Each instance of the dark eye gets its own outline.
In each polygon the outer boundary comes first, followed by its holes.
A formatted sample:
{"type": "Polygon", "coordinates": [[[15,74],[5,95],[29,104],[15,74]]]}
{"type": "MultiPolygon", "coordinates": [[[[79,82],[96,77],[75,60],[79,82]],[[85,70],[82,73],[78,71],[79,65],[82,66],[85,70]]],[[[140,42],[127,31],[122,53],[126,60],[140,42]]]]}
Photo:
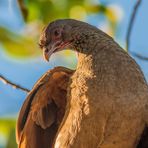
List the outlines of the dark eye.
{"type": "Polygon", "coordinates": [[[54,33],[54,34],[56,37],[60,35],[60,34],[59,30],[55,30],[54,33]]]}

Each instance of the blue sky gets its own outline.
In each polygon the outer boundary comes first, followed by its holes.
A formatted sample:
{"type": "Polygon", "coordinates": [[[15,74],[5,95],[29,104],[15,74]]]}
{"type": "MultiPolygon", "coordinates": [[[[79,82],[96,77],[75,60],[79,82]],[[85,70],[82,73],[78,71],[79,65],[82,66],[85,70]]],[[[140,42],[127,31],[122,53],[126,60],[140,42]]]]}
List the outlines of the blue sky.
{"type": "MultiPolygon", "coordinates": [[[[61,65],[65,66],[70,67],[72,62],[76,61],[76,59],[67,57],[65,60],[58,55],[53,56],[51,62],[47,63],[40,57],[32,60],[28,59],[29,60],[18,60],[8,57],[3,51],[2,47],[0,47],[0,73],[8,78],[12,81],[30,89],[31,89],[36,80],[46,71],[51,68],[55,66],[61,65]]],[[[148,29],[148,16],[147,18],[148,10],[148,0],[143,0],[143,1],[138,12],[137,18],[134,26],[131,38],[131,45],[130,49],[146,56],[148,56],[148,43],[147,39],[148,29]]],[[[16,89],[11,88],[11,87],[0,82],[0,116],[12,116],[17,114],[22,104],[22,103],[26,96],[26,93],[16,89]]],[[[15,3],[15,0],[8,0],[12,3],[11,7],[7,0],[0,0],[0,25],[8,28],[14,31],[21,30],[24,26],[24,24],[19,11],[18,7],[15,3]]],[[[100,2],[110,4],[115,4],[119,5],[122,9],[124,13],[122,20],[118,23],[115,39],[124,49],[125,41],[125,37],[130,16],[134,5],[137,0],[128,1],[130,0],[100,0],[100,2]]],[[[148,81],[148,62],[139,60],[135,58],[138,63],[142,69],[148,81]]],[[[94,25],[97,25],[97,21],[91,16],[88,20],[88,22],[94,25]]]]}

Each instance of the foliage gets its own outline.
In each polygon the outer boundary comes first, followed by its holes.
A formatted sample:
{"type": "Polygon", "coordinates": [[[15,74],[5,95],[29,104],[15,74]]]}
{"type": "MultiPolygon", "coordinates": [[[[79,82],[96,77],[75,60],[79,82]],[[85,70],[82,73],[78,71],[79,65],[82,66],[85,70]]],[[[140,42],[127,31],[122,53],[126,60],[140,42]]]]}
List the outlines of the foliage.
{"type": "MultiPolygon", "coordinates": [[[[9,119],[11,118],[1,118],[0,121],[0,141],[2,142],[6,142],[7,144],[7,148],[16,148],[15,131],[16,120],[13,118],[9,119]]],[[[1,145],[2,144],[3,146],[3,143],[1,143],[0,142],[0,147],[1,145]]]]}
{"type": "Polygon", "coordinates": [[[53,20],[60,18],[73,18],[77,19],[84,20],[88,17],[87,16],[92,14],[103,15],[108,19],[112,30],[115,30],[116,25],[117,21],[115,12],[111,8],[107,7],[107,5],[93,3],[93,1],[79,0],[18,0],[18,3],[25,23],[25,27],[21,30],[16,33],[17,32],[12,32],[5,28],[0,27],[0,40],[4,48],[4,50],[7,54],[12,56],[16,58],[22,58],[33,57],[38,56],[40,52],[39,51],[37,45],[39,33],[43,27],[44,25],[53,20]]]}
{"type": "Polygon", "coordinates": [[[37,47],[36,43],[30,38],[24,35],[25,36],[21,35],[20,35],[5,29],[6,28],[0,28],[0,39],[5,49],[5,52],[9,54],[10,55],[17,57],[28,57],[29,54],[31,56],[38,55],[39,52],[35,51],[33,50],[37,48],[37,47]]]}

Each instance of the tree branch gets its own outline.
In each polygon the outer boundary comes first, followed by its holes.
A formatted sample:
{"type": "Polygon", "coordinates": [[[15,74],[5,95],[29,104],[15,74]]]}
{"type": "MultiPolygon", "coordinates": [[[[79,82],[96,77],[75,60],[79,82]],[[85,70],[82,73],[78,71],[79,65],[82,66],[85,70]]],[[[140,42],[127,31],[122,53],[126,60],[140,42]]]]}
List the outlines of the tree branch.
{"type": "Polygon", "coordinates": [[[12,86],[13,88],[22,90],[23,91],[27,93],[30,91],[30,90],[21,86],[14,83],[13,83],[4,77],[5,76],[0,75],[0,79],[4,84],[8,84],[12,86]]]}
{"type": "Polygon", "coordinates": [[[143,0],[137,0],[136,4],[135,5],[130,19],[129,24],[127,31],[126,38],[126,48],[128,52],[129,52],[134,56],[142,60],[146,60],[147,62],[148,58],[148,57],[146,57],[140,54],[133,52],[132,52],[128,49],[130,49],[130,40],[133,27],[137,13],[139,7],[142,1],[143,0]]]}
{"type": "Polygon", "coordinates": [[[142,60],[147,61],[148,61],[148,57],[142,55],[138,53],[134,52],[131,51],[130,53],[134,56],[142,60]]]}
{"type": "Polygon", "coordinates": [[[126,40],[127,51],[129,51],[130,44],[130,40],[131,34],[135,20],[138,9],[141,3],[141,0],[137,0],[136,4],[135,5],[130,19],[127,31],[126,40]]]}

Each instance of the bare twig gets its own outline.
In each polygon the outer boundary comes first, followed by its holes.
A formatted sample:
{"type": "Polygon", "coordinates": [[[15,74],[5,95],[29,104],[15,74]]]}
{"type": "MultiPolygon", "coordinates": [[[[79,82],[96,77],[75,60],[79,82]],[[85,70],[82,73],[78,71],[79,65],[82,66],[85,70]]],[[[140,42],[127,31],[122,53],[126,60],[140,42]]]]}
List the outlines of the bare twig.
{"type": "Polygon", "coordinates": [[[129,24],[127,31],[126,40],[127,51],[129,51],[130,44],[130,40],[131,34],[133,27],[137,12],[138,9],[141,3],[141,0],[137,0],[136,4],[135,5],[130,19],[129,24]]]}
{"type": "Polygon", "coordinates": [[[130,42],[131,34],[133,27],[137,12],[138,9],[142,1],[143,0],[137,0],[136,4],[135,5],[130,19],[129,24],[127,31],[126,40],[126,44],[127,48],[126,46],[128,52],[129,52],[134,56],[142,60],[146,60],[147,62],[148,58],[148,57],[146,57],[142,55],[135,52],[133,52],[129,50],[130,46],[130,42]]]}
{"type": "Polygon", "coordinates": [[[134,52],[131,51],[130,53],[134,56],[142,60],[148,61],[148,57],[142,55],[138,53],[134,52]]]}
{"type": "Polygon", "coordinates": [[[21,86],[14,83],[13,83],[4,77],[5,76],[0,75],[0,79],[4,84],[8,84],[12,86],[14,88],[19,89],[27,93],[30,91],[30,90],[21,86]]]}
{"type": "Polygon", "coordinates": [[[18,3],[21,10],[23,16],[26,22],[28,14],[28,10],[25,4],[24,0],[18,0],[18,3]]]}

